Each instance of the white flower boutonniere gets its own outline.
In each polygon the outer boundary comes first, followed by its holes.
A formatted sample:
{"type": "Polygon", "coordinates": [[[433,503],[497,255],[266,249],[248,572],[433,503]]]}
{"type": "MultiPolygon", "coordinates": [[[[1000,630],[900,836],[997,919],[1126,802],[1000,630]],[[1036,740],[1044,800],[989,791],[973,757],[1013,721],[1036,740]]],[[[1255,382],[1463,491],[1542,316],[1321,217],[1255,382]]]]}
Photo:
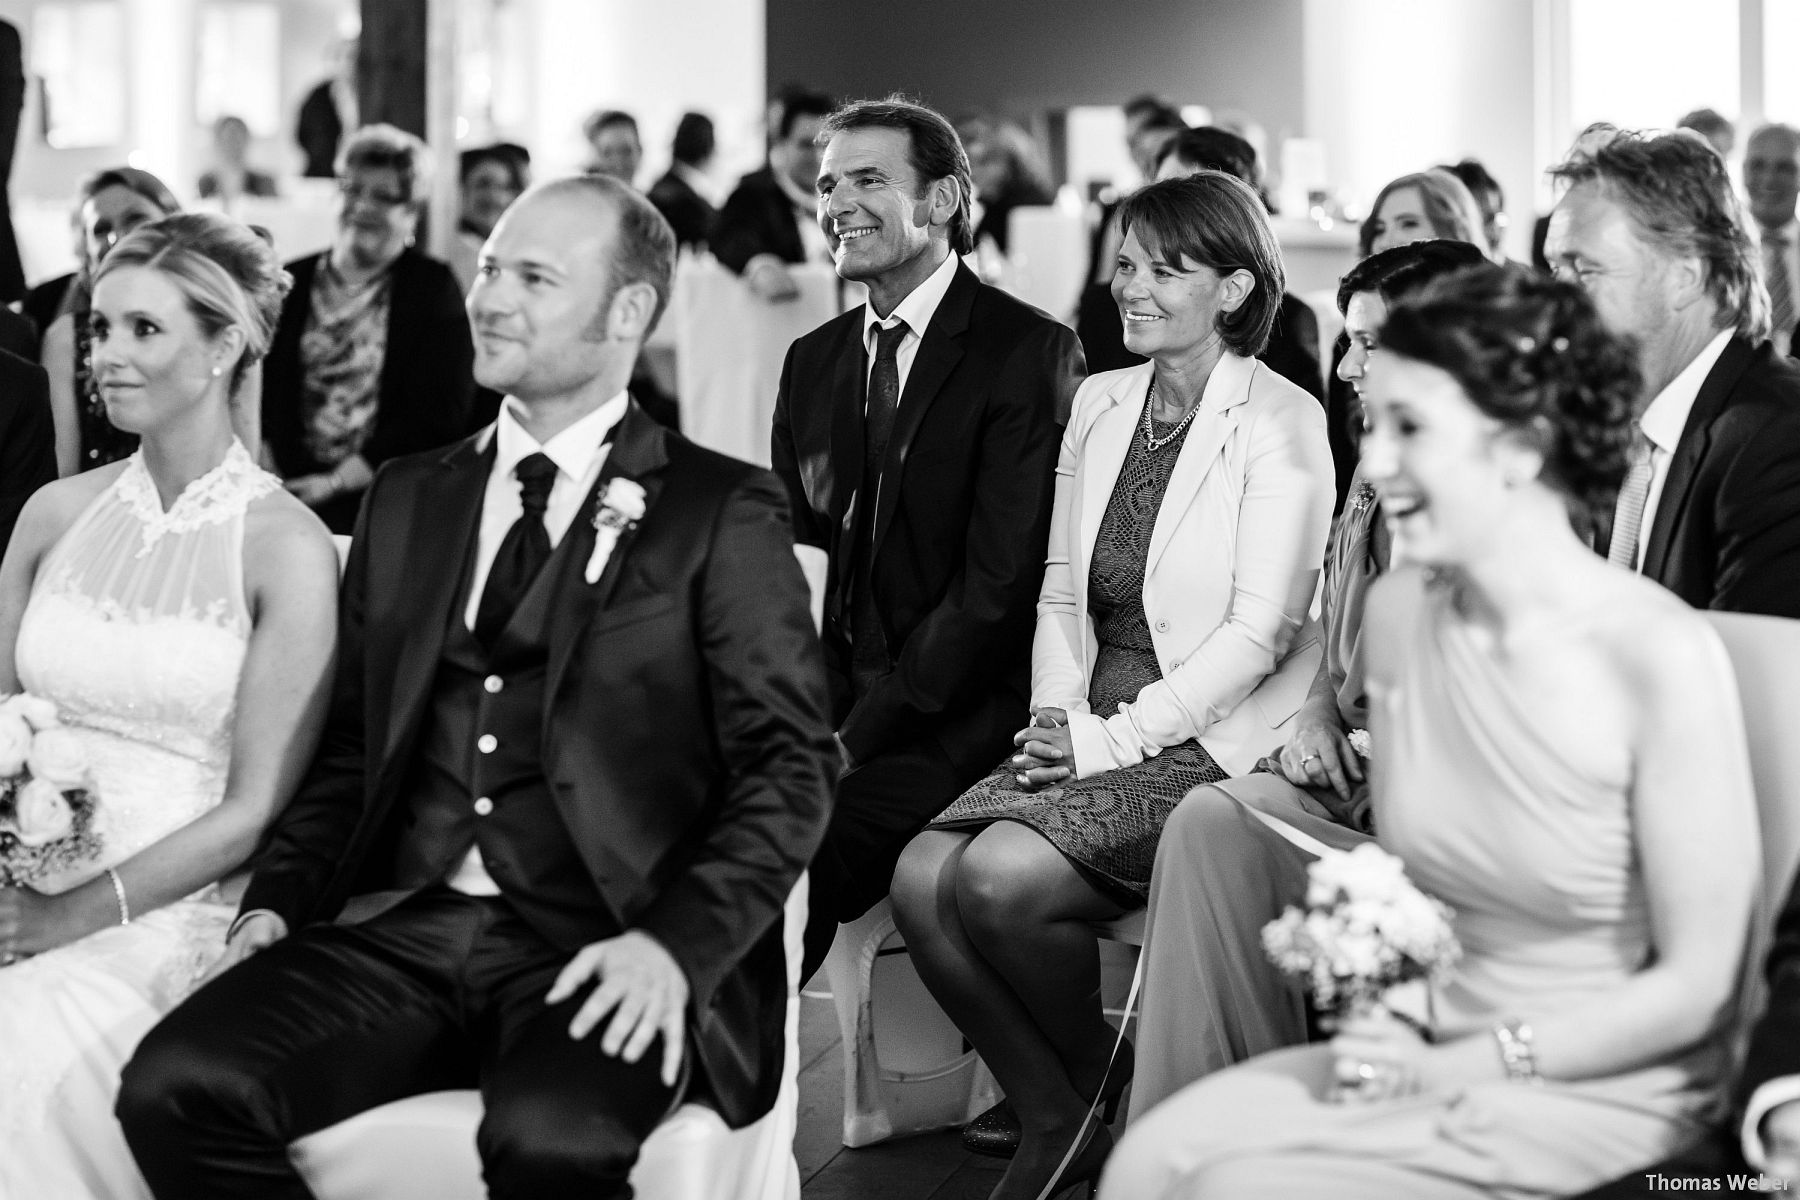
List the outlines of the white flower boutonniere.
{"type": "Polygon", "coordinates": [[[1366,760],[1370,758],[1372,753],[1372,745],[1370,736],[1367,730],[1358,728],[1350,730],[1347,736],[1348,743],[1357,755],[1366,760]]]}
{"type": "Polygon", "coordinates": [[[646,511],[646,494],[644,488],[634,480],[622,477],[612,478],[598,498],[592,524],[596,534],[594,547],[586,568],[584,578],[589,585],[597,582],[620,537],[635,527],[646,511]]]}

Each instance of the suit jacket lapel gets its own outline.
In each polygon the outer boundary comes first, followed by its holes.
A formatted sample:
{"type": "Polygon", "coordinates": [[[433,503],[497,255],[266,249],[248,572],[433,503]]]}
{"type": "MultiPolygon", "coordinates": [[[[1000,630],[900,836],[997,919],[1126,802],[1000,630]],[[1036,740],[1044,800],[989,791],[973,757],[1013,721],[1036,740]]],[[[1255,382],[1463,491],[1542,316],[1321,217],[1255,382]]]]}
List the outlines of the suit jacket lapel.
{"type": "Polygon", "coordinates": [[[404,525],[407,595],[412,604],[394,666],[384,756],[391,756],[423,713],[452,614],[466,603],[467,567],[473,552],[478,524],[495,453],[492,431],[485,436],[472,437],[457,444],[442,457],[437,470],[424,476],[415,490],[413,507],[404,525]]]}
{"type": "Polygon", "coordinates": [[[1122,376],[1109,391],[1110,406],[1096,416],[1079,451],[1078,542],[1070,565],[1079,594],[1085,596],[1087,571],[1104,513],[1124,462],[1141,423],[1143,406],[1152,370],[1147,365],[1122,376]]]}
{"type": "Polygon", "coordinates": [[[970,314],[979,283],[967,267],[959,264],[940,304],[922,335],[902,392],[882,465],[882,486],[877,501],[872,546],[878,551],[897,507],[899,484],[907,455],[928,410],[939,395],[946,381],[965,353],[961,342],[970,324],[970,314]]]}
{"type": "Polygon", "coordinates": [[[1146,561],[1146,574],[1154,570],[1158,562],[1237,425],[1236,407],[1248,399],[1250,382],[1259,366],[1253,361],[1226,354],[1215,367],[1204,389],[1199,408],[1180,448],[1153,531],[1146,561]]]}
{"type": "Polygon", "coordinates": [[[1642,557],[1642,574],[1661,582],[1675,531],[1691,498],[1696,472],[1708,449],[1712,425],[1755,354],[1751,346],[1740,337],[1731,338],[1702,383],[1673,454],[1658,499],[1654,521],[1642,557]]]}
{"type": "Polygon", "coordinates": [[[621,419],[610,451],[591,491],[564,539],[573,542],[563,564],[564,578],[548,621],[547,638],[548,657],[544,711],[546,730],[555,697],[581,636],[597,611],[609,601],[643,520],[650,519],[663,482],[661,472],[668,459],[665,431],[633,402],[621,419]],[[588,585],[584,573],[595,542],[593,525],[597,499],[615,477],[635,480],[644,488],[645,517],[621,533],[596,583],[588,585]]]}

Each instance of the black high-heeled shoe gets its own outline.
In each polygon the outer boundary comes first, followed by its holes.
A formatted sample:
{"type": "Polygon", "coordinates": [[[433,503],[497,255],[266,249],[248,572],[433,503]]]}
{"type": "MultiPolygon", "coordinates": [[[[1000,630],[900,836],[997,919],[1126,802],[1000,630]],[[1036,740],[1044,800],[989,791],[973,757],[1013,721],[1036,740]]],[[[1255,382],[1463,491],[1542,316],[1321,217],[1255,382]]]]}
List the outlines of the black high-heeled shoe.
{"type": "MultiPolygon", "coordinates": [[[[990,1157],[1010,1158],[1016,1153],[1021,1135],[1020,1121],[1009,1100],[1003,1099],[966,1124],[961,1133],[961,1143],[968,1152],[990,1157]]],[[[1123,1041],[1106,1077],[1100,1099],[1100,1113],[1103,1123],[1110,1125],[1116,1118],[1122,1095],[1133,1077],[1135,1061],[1134,1048],[1130,1041],[1123,1041]]]]}
{"type": "Polygon", "coordinates": [[[1110,1131],[1105,1125],[1095,1122],[1086,1125],[1078,1148],[1058,1173],[1035,1194],[1054,1199],[1073,1188],[1086,1184],[1083,1195],[1093,1200],[1101,1173],[1114,1147],[1114,1141],[1110,1131]]]}

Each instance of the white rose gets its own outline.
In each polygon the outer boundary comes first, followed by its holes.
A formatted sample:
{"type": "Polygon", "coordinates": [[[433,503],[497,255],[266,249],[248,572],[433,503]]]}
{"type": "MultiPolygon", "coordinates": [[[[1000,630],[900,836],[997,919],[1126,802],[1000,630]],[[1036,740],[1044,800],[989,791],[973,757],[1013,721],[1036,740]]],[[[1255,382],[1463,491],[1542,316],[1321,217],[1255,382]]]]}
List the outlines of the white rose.
{"type": "Polygon", "coordinates": [[[83,787],[87,783],[89,766],[87,754],[80,738],[70,729],[55,727],[40,730],[32,741],[26,763],[34,778],[44,780],[63,790],[83,787]]]}
{"type": "Polygon", "coordinates": [[[646,510],[646,493],[644,488],[634,480],[621,477],[616,477],[609,482],[602,502],[604,506],[617,512],[628,521],[636,521],[642,518],[646,510]]]}
{"type": "Polygon", "coordinates": [[[33,739],[30,728],[16,712],[0,709],[0,778],[10,777],[19,773],[23,767],[33,739]]]}
{"type": "Polygon", "coordinates": [[[21,692],[0,702],[0,713],[12,713],[21,718],[34,730],[40,730],[61,725],[56,704],[45,698],[21,692]]]}
{"type": "Polygon", "coordinates": [[[17,791],[15,798],[15,817],[19,841],[28,846],[40,846],[67,835],[73,827],[74,813],[59,788],[43,779],[32,779],[17,791]]]}

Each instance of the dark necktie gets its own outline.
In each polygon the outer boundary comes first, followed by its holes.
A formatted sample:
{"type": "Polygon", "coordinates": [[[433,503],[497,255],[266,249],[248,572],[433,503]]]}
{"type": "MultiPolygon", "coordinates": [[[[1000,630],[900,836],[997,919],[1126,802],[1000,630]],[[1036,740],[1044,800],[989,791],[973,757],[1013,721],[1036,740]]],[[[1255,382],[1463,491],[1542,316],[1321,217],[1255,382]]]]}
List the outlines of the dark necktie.
{"type": "Polygon", "coordinates": [[[542,519],[558,469],[553,461],[540,451],[523,458],[513,470],[519,482],[522,513],[508,530],[496,553],[477,611],[474,634],[483,645],[491,647],[551,552],[550,538],[542,519]]]}
{"type": "Polygon", "coordinates": [[[1794,289],[1797,282],[1790,277],[1788,266],[1788,241],[1785,230],[1763,230],[1763,250],[1765,262],[1765,280],[1771,303],[1772,327],[1778,338],[1791,334],[1794,328],[1796,313],[1794,289]]]}
{"type": "Polygon", "coordinates": [[[877,328],[877,353],[870,376],[865,421],[865,461],[858,501],[858,530],[851,623],[853,670],[858,696],[865,690],[867,683],[892,667],[872,592],[873,537],[881,471],[899,400],[900,390],[897,351],[909,328],[904,321],[898,321],[890,328],[877,328]]]}

